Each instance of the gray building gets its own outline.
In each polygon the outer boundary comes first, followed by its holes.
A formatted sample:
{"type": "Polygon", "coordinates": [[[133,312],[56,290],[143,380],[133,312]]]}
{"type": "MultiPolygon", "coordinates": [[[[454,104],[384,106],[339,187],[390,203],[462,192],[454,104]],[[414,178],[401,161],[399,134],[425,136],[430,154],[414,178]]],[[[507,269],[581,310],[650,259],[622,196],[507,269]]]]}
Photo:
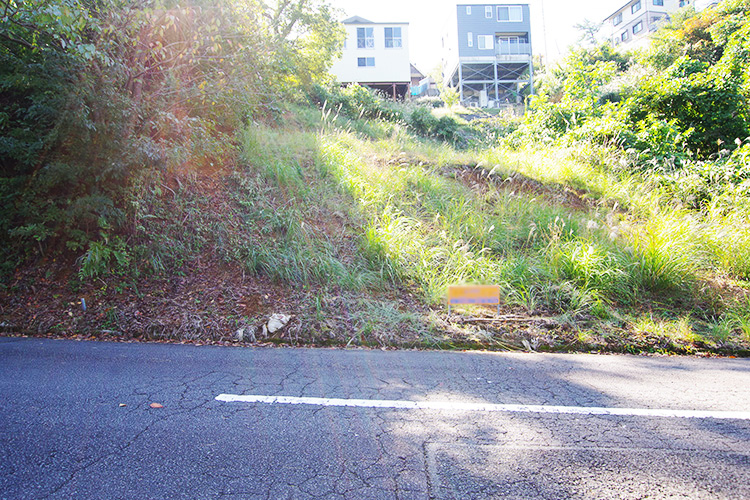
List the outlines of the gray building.
{"type": "Polygon", "coordinates": [[[533,71],[530,26],[530,10],[528,4],[459,4],[455,8],[442,37],[443,58],[442,62],[444,82],[448,86],[458,90],[461,103],[466,106],[499,107],[522,102],[524,90],[533,91],[533,71]]]}

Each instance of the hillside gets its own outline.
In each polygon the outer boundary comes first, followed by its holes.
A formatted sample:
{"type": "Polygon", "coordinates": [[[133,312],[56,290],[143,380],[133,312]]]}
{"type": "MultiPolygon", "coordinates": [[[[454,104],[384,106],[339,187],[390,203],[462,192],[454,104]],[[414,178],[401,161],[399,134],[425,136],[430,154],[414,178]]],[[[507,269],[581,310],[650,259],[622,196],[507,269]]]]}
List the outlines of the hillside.
{"type": "MultiPolygon", "coordinates": [[[[61,131],[51,118],[49,134],[32,139],[19,133],[29,113],[4,124],[6,137],[15,137],[12,161],[4,161],[2,194],[7,203],[0,224],[13,240],[4,250],[0,306],[0,328],[4,334],[211,343],[272,343],[346,346],[748,354],[750,350],[750,231],[747,186],[747,118],[747,45],[739,42],[747,28],[747,2],[726,2],[708,37],[722,52],[685,44],[685,37],[706,26],[703,14],[678,20],[652,54],[636,59],[601,47],[573,53],[567,65],[549,73],[525,118],[484,115],[469,121],[444,108],[438,114],[426,105],[391,103],[360,87],[338,88],[325,82],[279,80],[270,105],[236,99],[242,90],[227,82],[220,97],[200,94],[209,87],[198,78],[178,86],[168,75],[149,74],[152,95],[132,117],[128,107],[103,109],[132,119],[128,130],[87,128],[61,131]],[[448,315],[443,301],[447,285],[456,283],[490,283],[501,285],[502,309],[458,308],[448,315]],[[19,143],[40,142],[36,158],[21,155],[19,143]],[[176,107],[172,94],[181,92],[194,108],[176,107]],[[705,98],[706,109],[692,117],[698,100],[683,94],[705,98]],[[281,329],[269,331],[274,315],[284,315],[281,329]],[[695,52],[687,55],[674,52],[678,42],[695,52]],[[664,73],[681,85],[664,87],[664,73]],[[106,142],[124,133],[128,141],[106,142]]],[[[221,80],[228,68],[174,67],[174,71],[221,80]]],[[[50,59],[60,53],[20,49],[11,57],[50,59]]],[[[22,87],[7,84],[2,97],[18,99],[22,87]]],[[[114,80],[91,86],[93,103],[114,80]]],[[[44,81],[38,80],[39,95],[49,95],[44,81]]],[[[12,82],[12,66],[3,77],[12,82]]]]}
{"type": "Polygon", "coordinates": [[[745,331],[697,316],[724,301],[745,298],[745,283],[714,276],[698,276],[681,252],[689,249],[690,232],[675,242],[662,232],[665,223],[638,218],[634,198],[647,195],[632,183],[618,181],[576,159],[566,150],[512,152],[504,149],[460,151],[445,143],[414,137],[406,127],[379,120],[353,121],[306,108],[295,110],[308,121],[279,128],[256,123],[243,132],[237,162],[141,186],[139,218],[133,222],[142,234],[157,235],[149,245],[151,261],[140,264],[166,270],[132,270],[137,257],[127,245],[111,249],[112,257],[88,262],[65,257],[39,261],[17,271],[2,295],[4,325],[22,325],[18,333],[106,338],[218,342],[236,341],[240,329],[244,341],[302,344],[519,349],[740,353],[749,346],[745,331]],[[505,300],[499,317],[492,309],[457,309],[448,317],[443,300],[446,285],[459,282],[501,283],[505,300]],[[292,316],[288,325],[273,334],[264,334],[263,326],[274,312],[292,316]],[[108,273],[95,267],[107,264],[113,268],[108,273]],[[636,233],[640,250],[631,249],[636,233]]]}

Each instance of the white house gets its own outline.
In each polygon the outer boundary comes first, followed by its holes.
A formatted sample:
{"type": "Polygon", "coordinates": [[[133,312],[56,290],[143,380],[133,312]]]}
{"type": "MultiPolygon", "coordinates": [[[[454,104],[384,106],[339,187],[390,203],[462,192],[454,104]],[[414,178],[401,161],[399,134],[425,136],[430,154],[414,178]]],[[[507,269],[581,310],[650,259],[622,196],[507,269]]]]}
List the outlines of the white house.
{"type": "Polygon", "coordinates": [[[407,94],[411,78],[411,69],[409,57],[408,34],[408,23],[400,22],[377,23],[355,16],[343,21],[346,37],[341,58],[333,63],[331,72],[341,84],[357,83],[376,89],[396,98],[402,98],[407,94]]]}
{"type": "Polygon", "coordinates": [[[633,48],[642,47],[648,44],[650,39],[649,34],[657,30],[660,24],[669,20],[669,14],[683,7],[693,4],[693,0],[630,0],[604,20],[603,31],[611,42],[615,45],[626,45],[633,48]]]}

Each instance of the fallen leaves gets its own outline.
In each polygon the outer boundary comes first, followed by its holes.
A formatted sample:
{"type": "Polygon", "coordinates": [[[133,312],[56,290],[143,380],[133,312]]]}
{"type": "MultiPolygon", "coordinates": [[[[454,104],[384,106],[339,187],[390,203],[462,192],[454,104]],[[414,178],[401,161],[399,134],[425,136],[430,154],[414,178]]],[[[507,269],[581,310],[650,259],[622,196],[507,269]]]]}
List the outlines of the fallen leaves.
{"type": "Polygon", "coordinates": [[[163,408],[163,405],[162,405],[158,403],[151,403],[150,406],[152,408],[163,408]]]}

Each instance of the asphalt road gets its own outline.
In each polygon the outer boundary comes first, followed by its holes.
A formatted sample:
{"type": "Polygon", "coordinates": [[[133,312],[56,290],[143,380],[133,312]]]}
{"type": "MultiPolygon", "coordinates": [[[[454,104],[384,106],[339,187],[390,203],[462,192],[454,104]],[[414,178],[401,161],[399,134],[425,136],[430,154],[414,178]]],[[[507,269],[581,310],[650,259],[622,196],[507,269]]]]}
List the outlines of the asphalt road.
{"type": "Polygon", "coordinates": [[[750,498],[750,360],[615,356],[302,349],[261,349],[129,344],[0,338],[0,499],[85,498],[387,499],[578,498],[750,498]],[[232,400],[240,396],[289,396],[252,402],[232,400]]]}

